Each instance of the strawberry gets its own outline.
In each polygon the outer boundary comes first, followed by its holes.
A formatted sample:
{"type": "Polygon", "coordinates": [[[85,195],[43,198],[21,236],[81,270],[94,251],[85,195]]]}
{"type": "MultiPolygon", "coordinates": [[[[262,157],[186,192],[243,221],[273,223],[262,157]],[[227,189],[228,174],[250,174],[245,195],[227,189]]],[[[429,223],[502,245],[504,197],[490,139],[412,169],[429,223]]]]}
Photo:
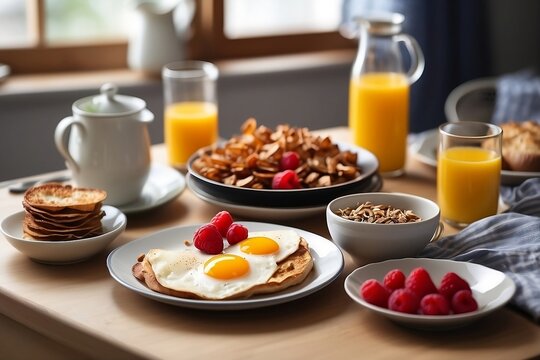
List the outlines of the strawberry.
{"type": "Polygon", "coordinates": [[[383,284],[389,289],[392,291],[397,289],[402,288],[405,286],[405,281],[406,277],[402,271],[398,269],[394,269],[394,270],[389,271],[385,276],[383,280],[383,284]]]}
{"type": "Polygon", "coordinates": [[[201,251],[208,254],[220,254],[223,250],[223,238],[220,233],[217,227],[213,224],[205,224],[200,227],[195,233],[193,237],[194,246],[201,251]]]}
{"type": "Polygon", "coordinates": [[[232,245],[244,240],[248,237],[248,229],[244,226],[240,224],[236,223],[232,223],[227,232],[226,237],[228,242],[232,245]]]}
{"type": "Polygon", "coordinates": [[[388,299],[390,295],[390,291],[381,284],[381,283],[374,279],[370,279],[365,281],[362,285],[360,289],[360,294],[364,299],[367,302],[374,305],[386,308],[388,307],[388,299]]]}
{"type": "Polygon", "coordinates": [[[211,219],[210,223],[215,225],[219,231],[222,237],[226,237],[227,232],[229,227],[233,222],[233,219],[231,215],[228,211],[222,211],[218,213],[211,219]]]}
{"type": "Polygon", "coordinates": [[[394,290],[390,296],[388,300],[388,308],[391,310],[406,313],[415,314],[418,312],[420,301],[417,295],[412,291],[406,288],[394,290]]]}
{"type": "Polygon", "coordinates": [[[455,293],[460,290],[471,290],[469,284],[463,278],[459,277],[456,273],[452,272],[448,272],[442,277],[439,289],[439,293],[446,297],[447,300],[450,301],[455,293]]]}
{"type": "Polygon", "coordinates": [[[478,309],[478,305],[472,294],[471,290],[458,290],[453,296],[451,302],[451,306],[454,313],[458,314],[470,312],[474,311],[478,309]]]}
{"type": "Polygon", "coordinates": [[[450,305],[447,299],[443,295],[436,293],[432,293],[434,294],[429,294],[425,296],[421,299],[420,306],[420,313],[427,315],[446,315],[450,314],[450,305]]]}
{"type": "Polygon", "coordinates": [[[405,287],[413,292],[417,295],[419,299],[423,298],[426,294],[437,293],[437,289],[432,280],[428,272],[424,268],[420,267],[412,270],[405,282],[405,287]]]}

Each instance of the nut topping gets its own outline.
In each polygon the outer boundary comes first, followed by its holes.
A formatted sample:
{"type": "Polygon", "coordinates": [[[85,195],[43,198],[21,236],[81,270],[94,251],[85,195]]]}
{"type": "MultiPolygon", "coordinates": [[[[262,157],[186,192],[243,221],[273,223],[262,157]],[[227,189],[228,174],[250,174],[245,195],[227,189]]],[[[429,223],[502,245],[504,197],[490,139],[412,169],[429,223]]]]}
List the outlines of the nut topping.
{"type": "Polygon", "coordinates": [[[404,210],[393,207],[389,205],[374,205],[370,202],[366,202],[361,204],[360,204],[355,208],[348,207],[344,209],[338,209],[336,214],[345,219],[360,222],[383,224],[410,223],[423,220],[411,210],[404,210]]]}

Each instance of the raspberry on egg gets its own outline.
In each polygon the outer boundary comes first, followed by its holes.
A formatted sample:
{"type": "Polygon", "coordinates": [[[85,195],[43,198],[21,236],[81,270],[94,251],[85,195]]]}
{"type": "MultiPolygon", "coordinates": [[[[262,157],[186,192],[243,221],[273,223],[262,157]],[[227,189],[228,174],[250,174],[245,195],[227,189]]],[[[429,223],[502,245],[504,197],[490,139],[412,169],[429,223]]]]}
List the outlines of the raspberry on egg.
{"type": "Polygon", "coordinates": [[[215,225],[219,231],[223,238],[224,237],[225,237],[227,233],[229,226],[233,223],[233,219],[231,215],[228,211],[222,211],[218,213],[211,219],[210,223],[215,225]]]}
{"type": "Polygon", "coordinates": [[[206,224],[198,228],[193,237],[193,242],[195,247],[201,251],[208,254],[218,254],[222,252],[224,247],[223,242],[223,238],[220,233],[217,227],[213,224],[206,224]]]}

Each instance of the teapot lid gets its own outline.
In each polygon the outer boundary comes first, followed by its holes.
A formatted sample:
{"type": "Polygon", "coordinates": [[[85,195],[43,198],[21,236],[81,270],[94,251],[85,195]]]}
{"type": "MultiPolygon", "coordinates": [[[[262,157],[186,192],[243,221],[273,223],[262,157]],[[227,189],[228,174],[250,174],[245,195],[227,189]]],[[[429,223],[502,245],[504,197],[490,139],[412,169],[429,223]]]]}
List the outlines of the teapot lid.
{"type": "Polygon", "coordinates": [[[136,97],[121,95],[117,95],[118,87],[112,83],[106,83],[101,86],[99,95],[86,97],[77,101],[73,104],[73,110],[88,116],[123,116],[132,114],[142,111],[146,106],[145,101],[136,97]]]}

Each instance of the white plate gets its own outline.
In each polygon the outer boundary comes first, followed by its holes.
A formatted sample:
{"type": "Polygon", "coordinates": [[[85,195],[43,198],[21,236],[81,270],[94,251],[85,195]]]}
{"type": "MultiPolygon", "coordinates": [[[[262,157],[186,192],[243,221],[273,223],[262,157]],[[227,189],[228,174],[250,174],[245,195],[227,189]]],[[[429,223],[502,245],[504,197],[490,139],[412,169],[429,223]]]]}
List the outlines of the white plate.
{"type": "Polygon", "coordinates": [[[161,164],[154,163],[151,167],[148,179],[143,189],[140,197],[136,201],[123,205],[117,206],[120,210],[126,214],[139,212],[149,210],[161,205],[173,199],[182,193],[186,186],[184,175],[172,168],[161,164]]]}
{"type": "MultiPolygon", "coordinates": [[[[326,205],[317,206],[295,207],[261,207],[237,204],[231,203],[217,198],[205,192],[197,186],[197,184],[191,179],[191,175],[187,174],[187,187],[198,197],[204,201],[209,203],[238,216],[253,219],[257,219],[275,221],[297,219],[307,218],[318,214],[325,213],[326,205]]],[[[361,189],[357,189],[357,192],[375,192],[380,190],[382,186],[382,179],[379,174],[374,174],[361,189]]]]}
{"type": "Polygon", "coordinates": [[[501,272],[478,264],[448,260],[417,258],[403,258],[405,259],[390,260],[367,265],[354,270],[346,279],[344,285],[346,292],[354,301],[367,308],[394,321],[410,327],[426,329],[449,329],[463,326],[498,309],[506,304],[512,297],[516,288],[514,283],[508,276],[501,272]],[[397,312],[367,303],[359,294],[359,289],[364,281],[372,278],[381,281],[386,273],[393,269],[400,269],[407,275],[415,267],[423,267],[429,272],[434,283],[438,286],[444,274],[448,272],[454,272],[467,281],[479,306],[477,311],[463,314],[440,316],[416,315],[397,312]]]}
{"type": "Polygon", "coordinates": [[[266,223],[250,222],[240,222],[251,231],[266,231],[280,229],[293,229],[308,242],[314,261],[314,268],[303,283],[273,294],[258,295],[248,299],[238,300],[227,300],[215,301],[186,299],[171,296],[152,291],[135,278],[132,274],[132,267],[136,262],[137,257],[142,253],[148,252],[151,248],[172,249],[183,248],[183,239],[191,239],[195,231],[200,225],[169,228],[130,242],[116,249],[109,254],[107,261],[107,266],[112,277],[123,286],[139,294],[161,302],[183,307],[213,310],[234,310],[255,308],[269,306],[291,301],[311,294],[323,288],[337,278],[343,270],[344,262],[342,253],[334,243],[318,235],[290,227],[266,223]]]}
{"type": "MultiPolygon", "coordinates": [[[[417,137],[410,146],[412,152],[418,160],[428,165],[435,167],[437,166],[437,156],[436,154],[438,146],[438,129],[433,129],[424,132],[417,135],[417,137]]],[[[530,178],[540,177],[540,172],[525,172],[519,171],[501,170],[501,183],[505,185],[517,185],[530,178]]]]}
{"type": "Polygon", "coordinates": [[[126,226],[126,216],[116,208],[105,205],[102,208],[106,214],[102,220],[103,231],[102,235],[82,239],[65,241],[50,241],[23,239],[23,228],[24,211],[21,211],[7,217],[1,222],[1,230],[4,236],[12,246],[35,261],[50,264],[65,264],[79,262],[84,260],[98,253],[102,250],[123,232],[126,226]]]}

